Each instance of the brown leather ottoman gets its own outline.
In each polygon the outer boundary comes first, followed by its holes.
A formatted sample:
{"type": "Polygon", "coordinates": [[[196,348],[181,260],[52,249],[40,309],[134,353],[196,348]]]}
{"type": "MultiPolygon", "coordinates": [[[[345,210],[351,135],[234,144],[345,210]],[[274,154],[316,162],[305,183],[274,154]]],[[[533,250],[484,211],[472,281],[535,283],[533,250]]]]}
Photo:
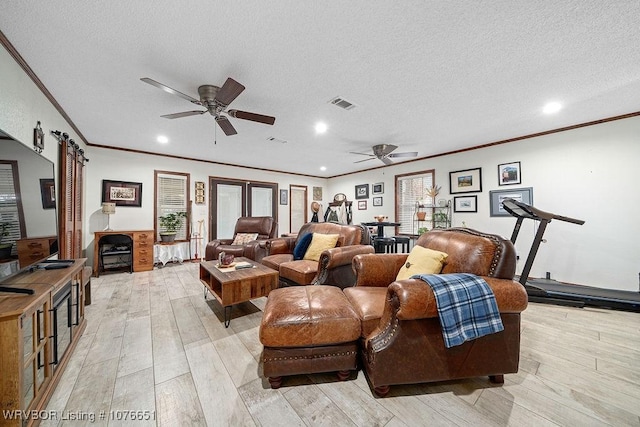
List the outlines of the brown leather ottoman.
{"type": "Polygon", "coordinates": [[[348,379],[349,371],[357,369],[358,340],[361,332],[360,319],[339,287],[320,285],[310,285],[275,289],[270,292],[265,308],[260,328],[260,340],[264,347],[262,355],[264,377],[268,377],[272,388],[280,388],[282,376],[337,371],[341,380],[348,379]]]}

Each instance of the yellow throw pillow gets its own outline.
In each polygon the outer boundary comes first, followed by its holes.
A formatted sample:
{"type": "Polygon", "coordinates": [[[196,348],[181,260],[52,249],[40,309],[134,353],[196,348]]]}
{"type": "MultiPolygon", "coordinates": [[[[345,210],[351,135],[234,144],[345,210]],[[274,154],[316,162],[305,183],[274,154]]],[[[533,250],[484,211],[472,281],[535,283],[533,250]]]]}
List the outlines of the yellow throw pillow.
{"type": "Polygon", "coordinates": [[[310,244],[303,258],[304,260],[308,260],[319,261],[320,255],[324,250],[334,248],[340,236],[339,234],[328,234],[314,233],[310,244]]]}
{"type": "Polygon", "coordinates": [[[396,280],[400,280],[407,279],[416,274],[436,274],[440,273],[443,267],[443,264],[448,255],[446,253],[430,249],[420,246],[414,246],[407,258],[405,263],[397,274],[396,280]]]}

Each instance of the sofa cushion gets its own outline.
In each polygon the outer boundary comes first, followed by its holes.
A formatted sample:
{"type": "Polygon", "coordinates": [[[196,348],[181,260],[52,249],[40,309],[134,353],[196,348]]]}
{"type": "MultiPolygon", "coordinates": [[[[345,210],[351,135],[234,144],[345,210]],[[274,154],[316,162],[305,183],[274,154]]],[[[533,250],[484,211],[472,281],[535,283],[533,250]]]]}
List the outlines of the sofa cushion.
{"type": "Polygon", "coordinates": [[[251,241],[256,240],[258,236],[258,233],[237,233],[232,243],[232,245],[244,245],[251,241]]]}
{"type": "Polygon", "coordinates": [[[279,273],[280,277],[287,279],[301,285],[311,284],[317,273],[318,267],[318,262],[313,260],[300,260],[296,261],[286,262],[280,264],[279,273]]]}
{"type": "Polygon", "coordinates": [[[261,263],[266,266],[277,271],[279,270],[281,264],[286,262],[290,262],[294,259],[292,254],[276,254],[274,255],[269,255],[262,258],[261,263]]]}
{"type": "Polygon", "coordinates": [[[440,273],[443,267],[443,264],[448,255],[446,253],[419,246],[414,246],[407,258],[406,263],[402,266],[397,275],[396,280],[400,280],[407,279],[416,274],[436,274],[440,273]]]}
{"type": "Polygon", "coordinates": [[[339,234],[330,234],[314,233],[310,244],[303,258],[305,260],[319,261],[321,253],[325,250],[330,249],[336,247],[336,245],[340,236],[339,234]]]}
{"type": "Polygon", "coordinates": [[[313,235],[312,233],[308,233],[303,236],[299,238],[293,250],[293,260],[302,260],[311,242],[313,235]]]}
{"type": "Polygon", "coordinates": [[[343,291],[346,296],[361,320],[361,336],[366,337],[379,325],[384,309],[387,291],[387,287],[378,287],[356,286],[343,289],[343,291]]]}

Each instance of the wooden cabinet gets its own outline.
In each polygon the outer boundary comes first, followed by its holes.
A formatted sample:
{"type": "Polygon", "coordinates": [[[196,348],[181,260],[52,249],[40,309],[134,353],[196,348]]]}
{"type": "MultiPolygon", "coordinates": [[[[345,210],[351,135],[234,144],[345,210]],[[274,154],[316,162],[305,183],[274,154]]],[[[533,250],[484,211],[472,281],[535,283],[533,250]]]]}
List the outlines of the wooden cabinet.
{"type": "Polygon", "coordinates": [[[51,255],[53,247],[57,252],[57,236],[44,236],[46,237],[25,238],[17,240],[17,251],[19,260],[20,268],[23,268],[43,259],[51,255]]]}
{"type": "Polygon", "coordinates": [[[112,235],[123,235],[128,236],[132,239],[133,249],[132,260],[134,272],[148,271],[153,270],[154,261],[153,256],[153,247],[155,239],[155,234],[154,230],[140,230],[118,231],[114,230],[112,231],[102,231],[94,233],[94,248],[93,271],[93,275],[98,277],[99,275],[100,240],[103,236],[112,235]]]}
{"type": "Polygon", "coordinates": [[[30,426],[38,421],[34,419],[25,420],[23,414],[43,410],[55,388],[86,324],[84,316],[84,302],[82,280],[82,268],[87,260],[81,259],[75,261],[66,268],[51,270],[37,270],[33,272],[24,272],[14,276],[3,282],[2,286],[26,288],[34,291],[32,295],[0,292],[0,410],[3,415],[1,426],[30,426]]]}

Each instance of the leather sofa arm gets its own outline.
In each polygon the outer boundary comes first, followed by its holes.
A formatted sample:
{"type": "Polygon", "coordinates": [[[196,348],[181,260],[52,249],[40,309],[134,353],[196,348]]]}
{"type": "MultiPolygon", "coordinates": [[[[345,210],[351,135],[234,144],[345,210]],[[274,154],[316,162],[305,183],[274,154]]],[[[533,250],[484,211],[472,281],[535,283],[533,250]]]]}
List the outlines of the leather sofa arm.
{"type": "Polygon", "coordinates": [[[356,255],[353,259],[353,269],[356,275],[356,281],[355,286],[369,286],[386,287],[391,283],[395,281],[398,272],[406,260],[408,254],[369,254],[365,255],[356,255]]]}
{"type": "Polygon", "coordinates": [[[266,247],[268,255],[282,254],[292,254],[295,246],[296,237],[281,237],[283,238],[270,239],[266,241],[266,247]]]}
{"type": "MultiPolygon", "coordinates": [[[[430,286],[420,279],[408,279],[391,283],[388,288],[383,319],[389,319],[394,317],[393,312],[397,311],[394,316],[401,320],[409,320],[438,317],[437,308],[434,294],[430,286]]],[[[513,280],[492,278],[481,276],[492,287],[500,313],[520,313],[527,307],[528,299],[526,291],[521,284],[513,280]]]]}
{"type": "Polygon", "coordinates": [[[216,250],[218,246],[223,245],[230,245],[233,241],[233,239],[216,239],[208,242],[205,248],[205,260],[212,260],[216,258],[214,255],[216,250]]]}
{"type": "Polygon", "coordinates": [[[337,247],[326,250],[321,253],[319,260],[319,269],[329,269],[344,265],[350,265],[356,255],[365,254],[371,254],[374,252],[374,248],[370,245],[350,245],[352,246],[337,247]]]}
{"type": "Polygon", "coordinates": [[[260,262],[262,258],[266,255],[266,240],[255,240],[249,242],[245,244],[243,251],[243,256],[258,262],[260,262]]]}

